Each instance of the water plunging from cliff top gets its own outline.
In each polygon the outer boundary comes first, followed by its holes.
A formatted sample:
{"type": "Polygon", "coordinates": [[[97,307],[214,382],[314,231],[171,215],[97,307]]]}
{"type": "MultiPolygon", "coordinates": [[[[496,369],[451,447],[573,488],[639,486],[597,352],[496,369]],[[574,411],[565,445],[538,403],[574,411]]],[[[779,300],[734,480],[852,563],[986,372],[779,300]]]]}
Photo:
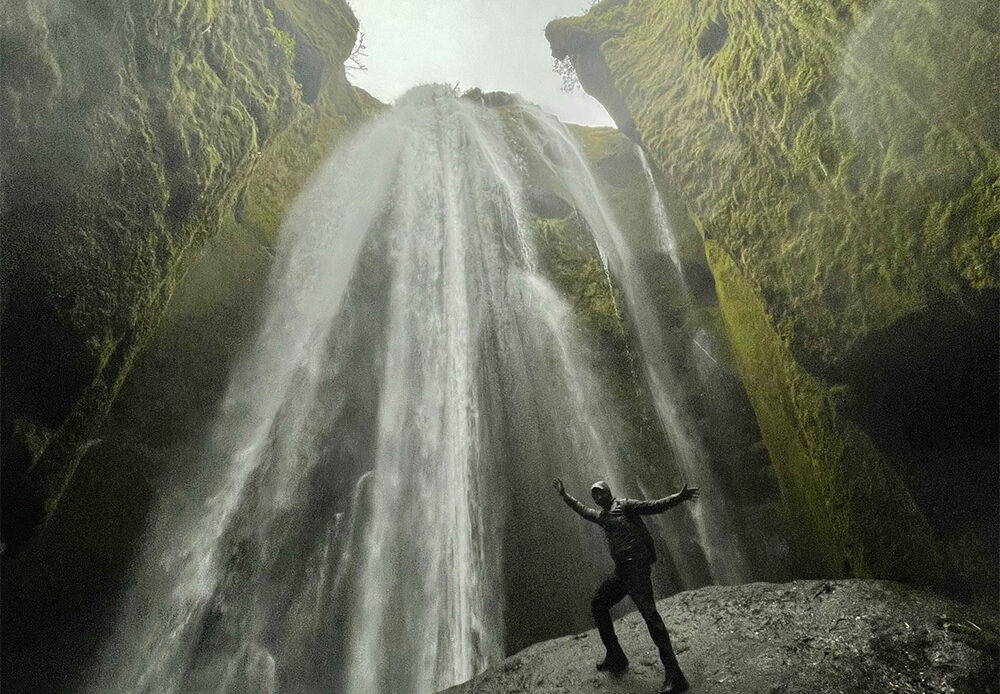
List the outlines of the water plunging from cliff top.
{"type": "Polygon", "coordinates": [[[447,88],[417,88],[335,154],[313,178],[284,221],[264,326],[246,361],[236,371],[195,475],[176,484],[159,506],[119,624],[90,683],[92,692],[428,692],[466,679],[503,655],[510,594],[523,596],[535,621],[569,619],[554,596],[590,591],[607,565],[602,540],[559,503],[548,483],[557,474],[585,483],[601,477],[622,489],[619,457],[626,447],[619,420],[590,365],[572,311],[538,271],[521,196],[524,182],[495,113],[453,97],[447,88]]]}
{"type": "Polygon", "coordinates": [[[652,170],[649,164],[644,151],[640,146],[636,144],[635,149],[641,162],[649,191],[651,216],[655,226],[660,247],[670,258],[676,269],[681,282],[684,283],[683,270],[679,255],[677,238],[671,225],[667,211],[655,182],[652,170]]]}
{"type": "MultiPolygon", "coordinates": [[[[646,376],[656,408],[679,467],[691,485],[700,485],[705,492],[698,504],[683,507],[692,515],[713,582],[734,584],[745,581],[749,574],[741,545],[741,530],[727,508],[728,501],[717,484],[713,458],[707,454],[697,426],[683,404],[685,395],[681,381],[669,359],[671,352],[667,335],[670,327],[663,324],[651,295],[648,278],[643,275],[630,246],[603,197],[577,142],[559,121],[530,105],[523,105],[525,120],[531,126],[523,129],[524,139],[534,143],[535,152],[566,187],[575,205],[586,221],[613,275],[623,292],[631,321],[639,339],[646,376]]],[[[699,580],[682,565],[678,568],[687,584],[696,584],[699,580]]]]}

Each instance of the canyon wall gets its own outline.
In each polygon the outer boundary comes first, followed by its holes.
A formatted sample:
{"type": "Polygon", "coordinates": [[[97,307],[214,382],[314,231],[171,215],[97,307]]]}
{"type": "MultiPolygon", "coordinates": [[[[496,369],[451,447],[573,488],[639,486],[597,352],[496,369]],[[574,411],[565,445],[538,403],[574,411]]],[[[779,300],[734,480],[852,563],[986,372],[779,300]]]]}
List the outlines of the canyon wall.
{"type": "Polygon", "coordinates": [[[732,346],[802,547],[828,575],[893,577],[967,597],[988,596],[996,582],[997,408],[997,255],[1000,244],[1000,127],[997,120],[998,19],[995,7],[986,2],[831,0],[748,2],[741,0],[604,0],[582,17],[556,20],[546,28],[555,59],[572,60],[583,88],[602,101],[623,132],[641,144],[702,235],[732,346]]]}
{"type": "Polygon", "coordinates": [[[99,429],[138,356],[154,334],[177,287],[204,250],[206,241],[217,240],[213,252],[230,263],[185,303],[236,321],[243,310],[218,312],[219,297],[244,281],[254,285],[282,212],[331,142],[380,106],[371,97],[347,84],[343,64],[354,47],[358,21],[343,0],[229,0],[207,3],[13,1],[4,7],[0,21],[3,73],[0,215],[3,220],[2,302],[3,416],[3,540],[7,552],[16,554],[54,508],[99,429]]]}

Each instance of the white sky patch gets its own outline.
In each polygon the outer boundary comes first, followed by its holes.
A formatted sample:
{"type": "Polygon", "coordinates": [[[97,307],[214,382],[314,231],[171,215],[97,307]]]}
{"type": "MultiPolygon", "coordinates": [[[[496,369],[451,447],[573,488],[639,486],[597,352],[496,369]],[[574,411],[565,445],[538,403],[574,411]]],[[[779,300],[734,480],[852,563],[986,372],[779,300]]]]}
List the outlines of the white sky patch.
{"type": "Polygon", "coordinates": [[[349,0],[364,33],[368,57],[362,60],[368,70],[353,72],[348,79],[381,100],[391,103],[413,86],[426,83],[458,84],[462,91],[474,87],[518,93],[565,121],[590,125],[614,125],[601,104],[580,90],[568,94],[560,90],[561,78],[552,71],[553,60],[544,33],[544,26],[555,17],[580,15],[590,7],[587,0],[425,0],[349,0]]]}

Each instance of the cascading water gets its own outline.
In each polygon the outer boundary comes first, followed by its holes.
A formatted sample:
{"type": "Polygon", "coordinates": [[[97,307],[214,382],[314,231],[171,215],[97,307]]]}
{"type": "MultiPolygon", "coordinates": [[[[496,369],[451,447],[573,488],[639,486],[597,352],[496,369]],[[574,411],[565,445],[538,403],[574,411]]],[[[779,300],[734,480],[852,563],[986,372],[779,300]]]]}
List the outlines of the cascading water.
{"type": "MultiPolygon", "coordinates": [[[[179,474],[162,496],[118,624],[85,688],[91,692],[428,692],[468,679],[511,648],[590,624],[580,604],[609,567],[601,535],[562,506],[549,485],[555,475],[582,491],[593,479],[606,478],[618,493],[660,496],[676,474],[637,456],[622,404],[608,393],[591,338],[544,272],[527,198],[529,160],[544,162],[548,178],[571,200],[604,265],[607,298],[614,303],[613,279],[621,286],[650,395],[680,474],[704,489],[699,504],[653,521],[669,551],[664,561],[679,588],[748,577],[736,524],[698,427],[686,409],[685,385],[674,369],[671,342],[629,245],[604,200],[579,148],[562,125],[529,105],[509,104],[504,115],[457,98],[448,88],[424,87],[413,90],[333,155],[314,177],[285,219],[261,333],[233,375],[209,440],[189,475],[179,474]]],[[[695,359],[699,388],[726,395],[714,369],[695,359]]],[[[713,362],[711,334],[701,328],[692,338],[713,362]]]]}
{"type": "Polygon", "coordinates": [[[591,363],[572,311],[538,270],[521,197],[524,182],[495,114],[436,87],[417,88],[332,157],[313,180],[285,219],[264,328],[245,362],[233,375],[222,409],[193,478],[180,480],[161,501],[119,623],[89,684],[93,692],[426,692],[467,679],[503,654],[509,630],[522,640],[574,624],[566,593],[585,596],[608,566],[601,537],[562,506],[548,484],[556,474],[582,485],[603,477],[622,490],[621,457],[629,444],[591,363]]]}
{"type": "Polygon", "coordinates": [[[686,507],[692,518],[707,565],[708,575],[700,575],[697,567],[682,562],[677,569],[686,585],[744,582],[751,574],[743,553],[741,527],[729,511],[714,469],[715,460],[707,453],[697,426],[683,406],[685,395],[682,384],[670,360],[671,352],[666,334],[670,327],[663,325],[651,296],[647,280],[640,269],[630,246],[608,207],[577,143],[559,121],[529,105],[522,105],[528,127],[522,131],[526,139],[534,143],[535,152],[565,186],[573,202],[588,224],[612,274],[622,289],[634,329],[638,336],[649,389],[678,466],[688,481],[696,482],[708,491],[697,505],[686,507]]]}
{"type": "Polygon", "coordinates": [[[688,361],[693,364],[694,380],[710,411],[707,420],[716,440],[723,441],[709,455],[712,469],[722,467],[731,479],[725,498],[735,507],[730,516],[737,519],[744,546],[752,552],[745,563],[748,573],[740,580],[757,579],[773,580],[781,576],[790,577],[791,556],[783,528],[771,505],[779,494],[769,473],[747,462],[746,457],[755,457],[746,446],[748,434],[757,439],[756,426],[746,432],[746,424],[753,421],[743,387],[720,366],[720,329],[696,310],[690,310],[698,302],[687,276],[687,269],[681,258],[681,241],[672,223],[644,150],[636,144],[635,151],[643,169],[649,194],[651,214],[659,249],[670,258],[676,278],[677,294],[687,308],[684,328],[675,327],[689,342],[688,361]]]}
{"type": "Polygon", "coordinates": [[[682,282],[684,281],[683,274],[683,268],[680,261],[677,239],[671,226],[667,211],[655,182],[652,170],[649,164],[644,151],[640,146],[636,145],[636,153],[642,165],[649,193],[651,216],[657,233],[657,237],[661,250],[667,254],[673,263],[682,282]]]}

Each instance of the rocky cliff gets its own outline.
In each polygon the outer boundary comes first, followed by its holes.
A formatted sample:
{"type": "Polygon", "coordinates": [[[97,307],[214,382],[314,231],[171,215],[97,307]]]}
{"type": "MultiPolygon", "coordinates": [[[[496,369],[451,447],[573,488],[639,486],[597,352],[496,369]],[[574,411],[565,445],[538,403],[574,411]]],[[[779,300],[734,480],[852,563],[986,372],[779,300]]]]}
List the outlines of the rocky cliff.
{"type": "Polygon", "coordinates": [[[4,5],[0,29],[3,69],[0,214],[3,219],[2,297],[4,544],[14,554],[55,506],[143,348],[154,333],[178,284],[203,251],[206,240],[223,237],[213,251],[230,262],[216,273],[207,296],[204,284],[193,292],[202,314],[213,311],[238,274],[251,285],[266,262],[266,246],[284,208],[332,140],[377,107],[373,99],[346,83],[343,64],[355,43],[358,22],[343,0],[223,0],[207,3],[13,1],[4,5]]]}
{"type": "Polygon", "coordinates": [[[1000,242],[1000,173],[997,72],[1000,35],[995,7],[985,2],[829,0],[767,1],[604,0],[583,17],[557,20],[546,28],[555,58],[572,60],[584,89],[603,101],[623,131],[642,144],[670,187],[677,191],[704,241],[730,340],[800,541],[826,575],[880,576],[943,588],[964,596],[991,596],[996,581],[997,261],[1000,242]]]}
{"type": "MultiPolygon", "coordinates": [[[[957,694],[986,694],[997,691],[997,622],[995,616],[887,581],[802,581],[788,584],[757,583],[731,587],[710,587],[682,593],[657,603],[693,692],[708,694],[745,693],[799,694],[913,692],[953,692],[957,694]]],[[[602,658],[604,649],[595,630],[540,643],[506,659],[469,682],[446,691],[450,694],[528,692],[547,694],[559,692],[616,692],[622,694],[651,694],[663,680],[662,666],[640,616],[634,611],[616,622],[616,630],[632,665],[619,677],[595,671],[594,664],[602,658]]]]}

